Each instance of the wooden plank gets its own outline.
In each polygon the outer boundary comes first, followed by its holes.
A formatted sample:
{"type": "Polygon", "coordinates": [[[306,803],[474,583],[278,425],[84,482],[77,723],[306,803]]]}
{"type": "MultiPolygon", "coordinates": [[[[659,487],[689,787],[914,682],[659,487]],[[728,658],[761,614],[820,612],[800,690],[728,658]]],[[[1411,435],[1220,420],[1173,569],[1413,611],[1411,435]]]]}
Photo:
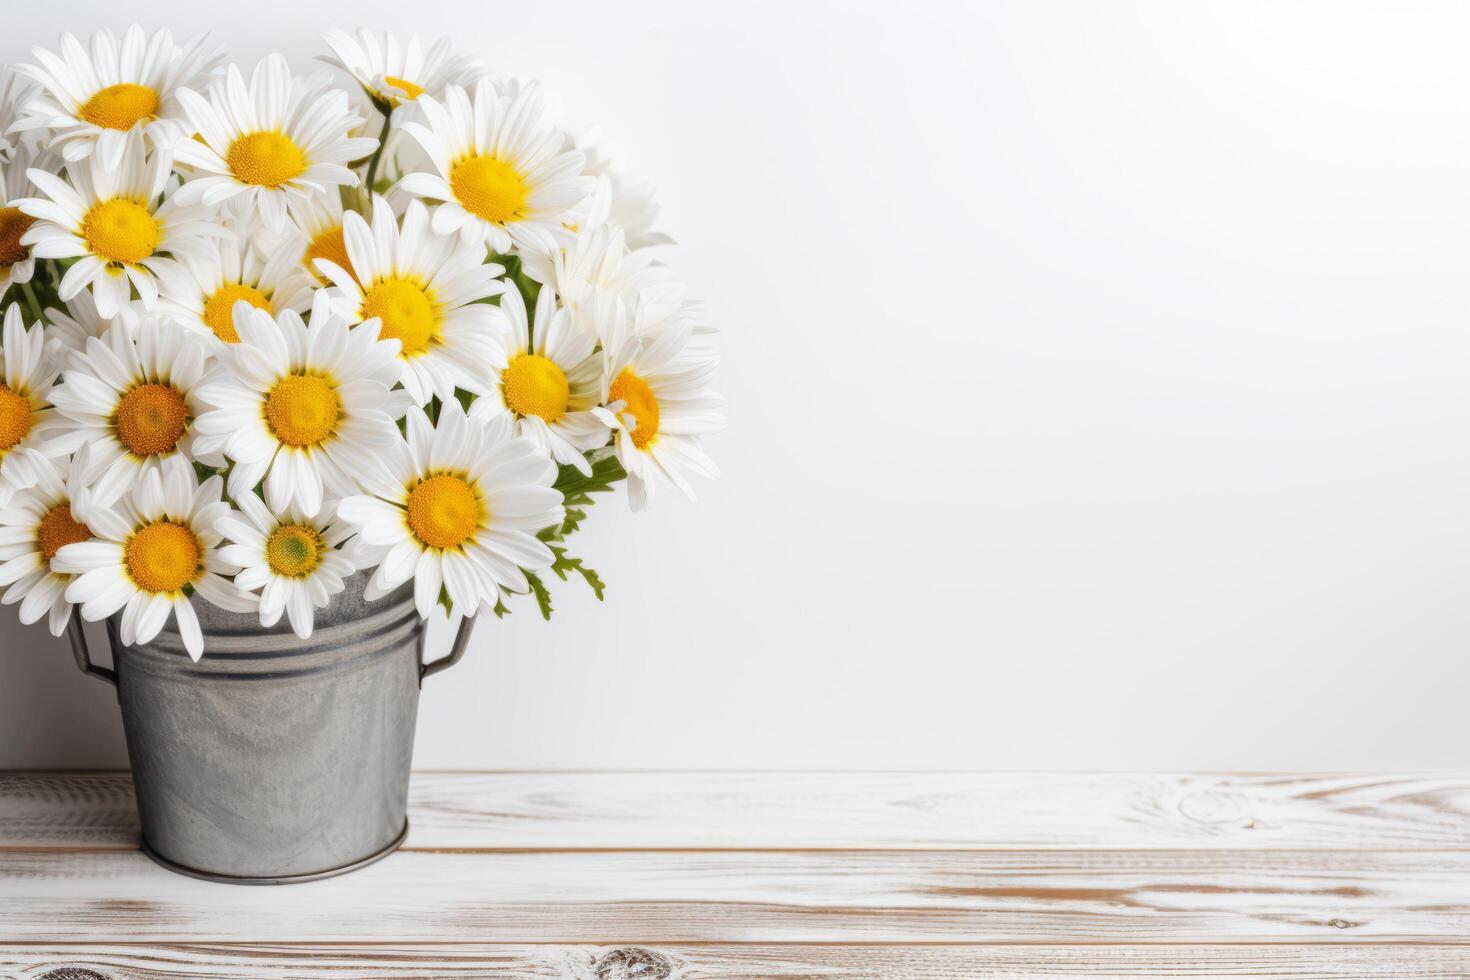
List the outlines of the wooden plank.
{"type": "Polygon", "coordinates": [[[789,942],[793,943],[1044,942],[1463,942],[1470,933],[1470,852],[1388,851],[1055,851],[682,852],[409,852],[345,877],[281,888],[235,888],[180,878],[154,866],[138,852],[0,852],[0,942],[399,942],[454,941],[584,943],[789,942]]]}
{"type": "Polygon", "coordinates": [[[129,980],[220,980],[321,978],[508,977],[553,980],[792,980],[796,978],[840,978],[844,980],[961,980],[967,978],[1099,977],[1144,978],[1191,976],[1228,977],[1246,976],[1262,980],[1416,980],[1470,976],[1470,948],[1459,946],[1306,945],[1122,946],[890,946],[715,945],[662,947],[512,946],[466,945],[357,947],[353,946],[68,946],[0,947],[0,975],[35,980],[93,980],[60,970],[91,970],[106,978],[125,977],[129,980]]]}
{"type": "MultiPolygon", "coordinates": [[[[1172,848],[1209,849],[1470,848],[1470,774],[1362,776],[959,773],[675,773],[416,773],[412,787],[409,848],[714,848],[759,849],[1172,848]]],[[[0,773],[0,847],[134,847],[138,833],[130,783],[125,774],[56,774],[0,773]]]]}

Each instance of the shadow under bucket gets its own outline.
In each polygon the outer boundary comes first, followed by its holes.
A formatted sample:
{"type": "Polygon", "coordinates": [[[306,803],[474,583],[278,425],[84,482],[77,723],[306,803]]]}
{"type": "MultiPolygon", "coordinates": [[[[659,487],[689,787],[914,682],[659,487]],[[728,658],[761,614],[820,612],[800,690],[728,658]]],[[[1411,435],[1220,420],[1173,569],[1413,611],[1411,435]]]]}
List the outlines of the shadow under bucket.
{"type": "Polygon", "coordinates": [[[449,656],[430,665],[422,662],[425,628],[414,607],[411,582],[373,603],[361,599],[368,574],[356,573],[326,608],[317,610],[313,636],[301,641],[283,621],[267,630],[254,614],[233,614],[201,600],[195,603],[206,650],[198,664],[189,659],[173,620],[152,642],[125,647],[118,641],[118,615],[107,621],[115,669],[92,665],[78,615],[72,617],[69,636],[80,668],[117,686],[146,853],[169,870],[208,880],[246,884],[274,884],[313,880],[367,866],[398,848],[407,833],[407,795],[421,680],[461,659],[474,620],[464,619],[449,656]]]}

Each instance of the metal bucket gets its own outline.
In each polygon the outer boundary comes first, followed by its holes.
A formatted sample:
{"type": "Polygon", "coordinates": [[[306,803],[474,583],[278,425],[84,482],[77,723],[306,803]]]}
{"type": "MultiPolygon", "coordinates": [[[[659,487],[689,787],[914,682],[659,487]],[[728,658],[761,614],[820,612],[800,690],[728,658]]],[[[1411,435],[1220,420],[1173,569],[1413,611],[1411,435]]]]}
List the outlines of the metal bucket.
{"type": "Polygon", "coordinates": [[[361,868],[395,851],[407,833],[407,792],[421,679],[462,658],[473,619],[464,619],[449,656],[430,665],[423,661],[424,625],[414,607],[411,583],[370,604],[361,599],[368,575],[358,572],[327,608],[317,610],[313,636],[300,641],[285,622],[265,630],[254,614],[232,614],[203,601],[195,603],[205,642],[205,656],[196,664],[189,659],[173,620],[152,642],[126,647],[118,640],[118,615],[107,622],[115,669],[92,665],[78,614],[71,619],[70,638],[79,667],[116,685],[141,819],[144,852],[169,870],[208,880],[252,884],[276,884],[321,878],[361,868]]]}

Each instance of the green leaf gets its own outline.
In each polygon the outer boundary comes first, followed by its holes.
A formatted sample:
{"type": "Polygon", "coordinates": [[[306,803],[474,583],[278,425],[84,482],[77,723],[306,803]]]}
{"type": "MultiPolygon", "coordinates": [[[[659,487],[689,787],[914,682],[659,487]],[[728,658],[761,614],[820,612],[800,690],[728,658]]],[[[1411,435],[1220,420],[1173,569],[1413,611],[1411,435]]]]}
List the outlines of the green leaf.
{"type": "Polygon", "coordinates": [[[567,498],[582,494],[611,491],[614,484],[626,478],[627,474],[614,454],[598,456],[598,450],[588,454],[591,472],[587,476],[571,465],[560,465],[555,486],[567,498]]]}
{"type": "Polygon", "coordinates": [[[627,474],[615,456],[610,454],[596,458],[596,452],[588,454],[592,474],[585,475],[572,466],[564,465],[559,468],[558,477],[554,485],[564,497],[565,515],[563,523],[543,530],[539,536],[543,541],[559,541],[577,531],[587,515],[586,508],[595,503],[592,494],[612,492],[617,483],[625,479],[627,474]]]}
{"type": "Polygon", "coordinates": [[[550,569],[563,581],[567,581],[570,573],[574,572],[580,575],[592,590],[599,601],[603,601],[606,585],[595,570],[584,565],[583,559],[572,557],[564,546],[550,545],[551,550],[556,557],[550,569]]]}
{"type": "Polygon", "coordinates": [[[552,615],[553,609],[550,592],[538,576],[534,573],[527,571],[525,574],[532,591],[535,596],[543,618],[549,621],[552,615]]]}
{"type": "Polygon", "coordinates": [[[560,525],[554,525],[544,529],[536,536],[544,542],[548,542],[560,540],[579,529],[581,521],[586,519],[586,510],[577,508],[566,508],[565,512],[566,516],[564,522],[560,525]]]}
{"type": "Polygon", "coordinates": [[[211,467],[194,460],[193,465],[197,480],[202,483],[214,476],[219,476],[227,479],[234,464],[230,463],[220,467],[211,467]]]}
{"type": "Polygon", "coordinates": [[[503,597],[498,595],[496,604],[493,611],[497,618],[503,618],[511,612],[510,608],[504,604],[503,597]]]}

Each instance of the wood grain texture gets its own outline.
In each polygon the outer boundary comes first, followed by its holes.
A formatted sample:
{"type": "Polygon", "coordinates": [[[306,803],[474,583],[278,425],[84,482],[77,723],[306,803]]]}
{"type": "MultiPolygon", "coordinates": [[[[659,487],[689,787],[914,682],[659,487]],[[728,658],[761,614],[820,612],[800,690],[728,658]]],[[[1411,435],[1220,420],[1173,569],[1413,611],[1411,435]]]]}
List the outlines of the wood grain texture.
{"type": "Polygon", "coordinates": [[[740,980],[811,977],[953,980],[976,977],[1209,977],[1414,978],[1470,976],[1470,775],[1316,776],[812,773],[418,773],[410,796],[412,830],[406,850],[348,877],[282,888],[225,887],[170,875],[141,856],[130,782],[123,774],[0,774],[0,976],[64,980],[264,977],[519,977],[564,980],[740,980]]]}
{"type": "Polygon", "coordinates": [[[222,886],[166,874],[137,852],[3,852],[0,861],[0,942],[367,942],[462,941],[576,943],[790,942],[903,943],[932,942],[1350,942],[1373,941],[1462,942],[1470,935],[1470,852],[1053,851],[495,852],[407,852],[345,877],[281,888],[222,886]]]}
{"type": "MultiPolygon", "coordinates": [[[[1154,848],[1215,849],[1470,848],[1470,773],[1406,776],[957,773],[416,773],[411,794],[409,848],[520,849],[783,849],[1154,848]]],[[[132,848],[138,832],[130,782],[125,774],[0,774],[0,847],[132,848]]]]}
{"type": "Polygon", "coordinates": [[[359,947],[355,946],[168,946],[0,947],[0,977],[57,980],[93,980],[65,970],[88,970],[107,978],[138,980],[245,980],[479,977],[537,980],[793,980],[812,977],[839,980],[962,980],[972,978],[1111,977],[1117,978],[1202,977],[1249,977],[1261,980],[1424,980],[1470,976],[1470,949],[1463,947],[1274,945],[1166,946],[850,946],[746,945],[574,947],[466,944],[460,945],[359,947]]]}

